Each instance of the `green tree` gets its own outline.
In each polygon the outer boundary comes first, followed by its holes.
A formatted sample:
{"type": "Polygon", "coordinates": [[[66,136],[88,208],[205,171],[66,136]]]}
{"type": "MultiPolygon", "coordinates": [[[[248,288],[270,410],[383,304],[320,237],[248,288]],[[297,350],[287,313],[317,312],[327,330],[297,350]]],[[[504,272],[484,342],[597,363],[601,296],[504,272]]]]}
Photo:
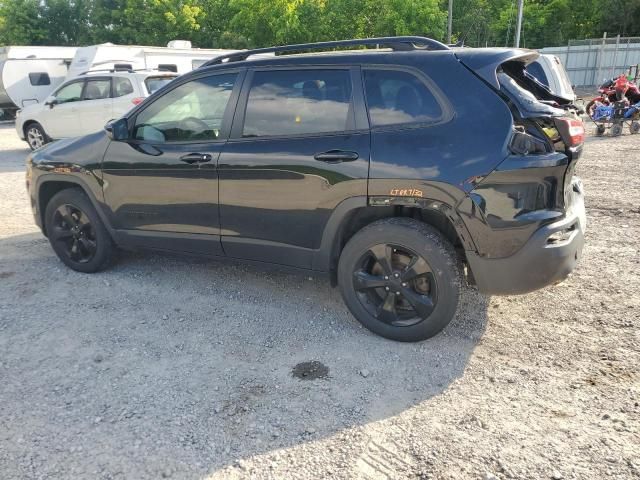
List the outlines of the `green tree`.
{"type": "Polygon", "coordinates": [[[606,5],[602,12],[602,16],[599,25],[602,32],[606,31],[610,37],[618,34],[622,36],[635,36],[640,35],[640,0],[610,0],[606,5]]]}
{"type": "Polygon", "coordinates": [[[49,40],[46,20],[42,15],[40,3],[38,0],[0,0],[0,44],[9,45],[40,45],[47,44],[49,40]]]}
{"type": "Polygon", "coordinates": [[[201,29],[200,21],[204,18],[204,10],[199,0],[126,0],[119,34],[120,40],[127,44],[164,45],[171,39],[189,39],[201,29]]]}

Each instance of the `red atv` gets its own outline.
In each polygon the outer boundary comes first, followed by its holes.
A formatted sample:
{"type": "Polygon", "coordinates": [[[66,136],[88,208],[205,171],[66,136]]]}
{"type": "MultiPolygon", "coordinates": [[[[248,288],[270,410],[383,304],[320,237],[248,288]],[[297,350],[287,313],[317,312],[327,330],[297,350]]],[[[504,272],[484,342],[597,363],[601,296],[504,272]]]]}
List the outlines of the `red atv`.
{"type": "Polygon", "coordinates": [[[601,85],[598,91],[600,95],[589,102],[586,106],[585,111],[592,119],[596,107],[600,105],[609,105],[621,100],[626,99],[632,106],[640,101],[640,90],[636,84],[632,82],[624,75],[620,75],[619,77],[609,80],[601,85]]]}

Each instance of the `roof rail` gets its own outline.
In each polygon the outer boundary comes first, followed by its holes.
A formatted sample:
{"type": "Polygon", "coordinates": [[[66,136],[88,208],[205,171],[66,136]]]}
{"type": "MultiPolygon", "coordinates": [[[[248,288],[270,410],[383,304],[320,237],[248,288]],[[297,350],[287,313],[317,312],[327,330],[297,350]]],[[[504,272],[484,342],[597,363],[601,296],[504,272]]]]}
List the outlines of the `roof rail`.
{"type": "Polygon", "coordinates": [[[163,69],[159,68],[142,68],[138,69],[134,69],[130,71],[134,73],[139,72],[153,72],[155,71],[163,73],[170,73],[174,74],[179,75],[179,73],[172,70],[163,69]]]}
{"type": "Polygon", "coordinates": [[[119,72],[132,73],[135,71],[132,69],[126,68],[113,68],[109,69],[102,69],[88,70],[80,73],[76,76],[80,76],[96,72],[111,72],[109,73],[119,72]]]}
{"type": "Polygon", "coordinates": [[[334,48],[350,46],[383,46],[388,47],[395,51],[409,51],[422,49],[427,50],[449,50],[448,46],[436,40],[424,37],[414,36],[398,36],[394,37],[385,37],[322,42],[302,44],[298,44],[245,50],[219,56],[207,61],[198,68],[219,64],[226,62],[233,62],[246,60],[249,56],[266,53],[281,53],[308,50],[326,50],[334,48]]]}

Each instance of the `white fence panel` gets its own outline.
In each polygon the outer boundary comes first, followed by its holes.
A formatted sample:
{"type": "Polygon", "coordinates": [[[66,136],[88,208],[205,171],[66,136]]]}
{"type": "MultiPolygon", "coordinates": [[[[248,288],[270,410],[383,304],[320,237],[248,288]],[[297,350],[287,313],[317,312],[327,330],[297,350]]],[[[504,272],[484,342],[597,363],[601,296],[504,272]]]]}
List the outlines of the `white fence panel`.
{"type": "Polygon", "coordinates": [[[616,37],[614,38],[607,38],[570,41],[567,47],[549,47],[541,49],[541,53],[557,55],[564,66],[573,85],[580,87],[596,86],[613,77],[626,72],[630,66],[640,64],[640,37],[616,37]]]}

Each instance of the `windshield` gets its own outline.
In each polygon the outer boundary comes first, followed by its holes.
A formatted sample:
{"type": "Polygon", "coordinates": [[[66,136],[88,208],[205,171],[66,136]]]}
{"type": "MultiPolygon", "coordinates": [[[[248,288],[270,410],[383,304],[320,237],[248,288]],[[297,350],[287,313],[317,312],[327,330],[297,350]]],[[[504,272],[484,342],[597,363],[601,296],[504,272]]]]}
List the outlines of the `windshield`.
{"type": "Polygon", "coordinates": [[[152,94],[159,89],[173,80],[176,76],[161,76],[159,77],[147,77],[145,80],[145,84],[149,94],[152,94]]]}

